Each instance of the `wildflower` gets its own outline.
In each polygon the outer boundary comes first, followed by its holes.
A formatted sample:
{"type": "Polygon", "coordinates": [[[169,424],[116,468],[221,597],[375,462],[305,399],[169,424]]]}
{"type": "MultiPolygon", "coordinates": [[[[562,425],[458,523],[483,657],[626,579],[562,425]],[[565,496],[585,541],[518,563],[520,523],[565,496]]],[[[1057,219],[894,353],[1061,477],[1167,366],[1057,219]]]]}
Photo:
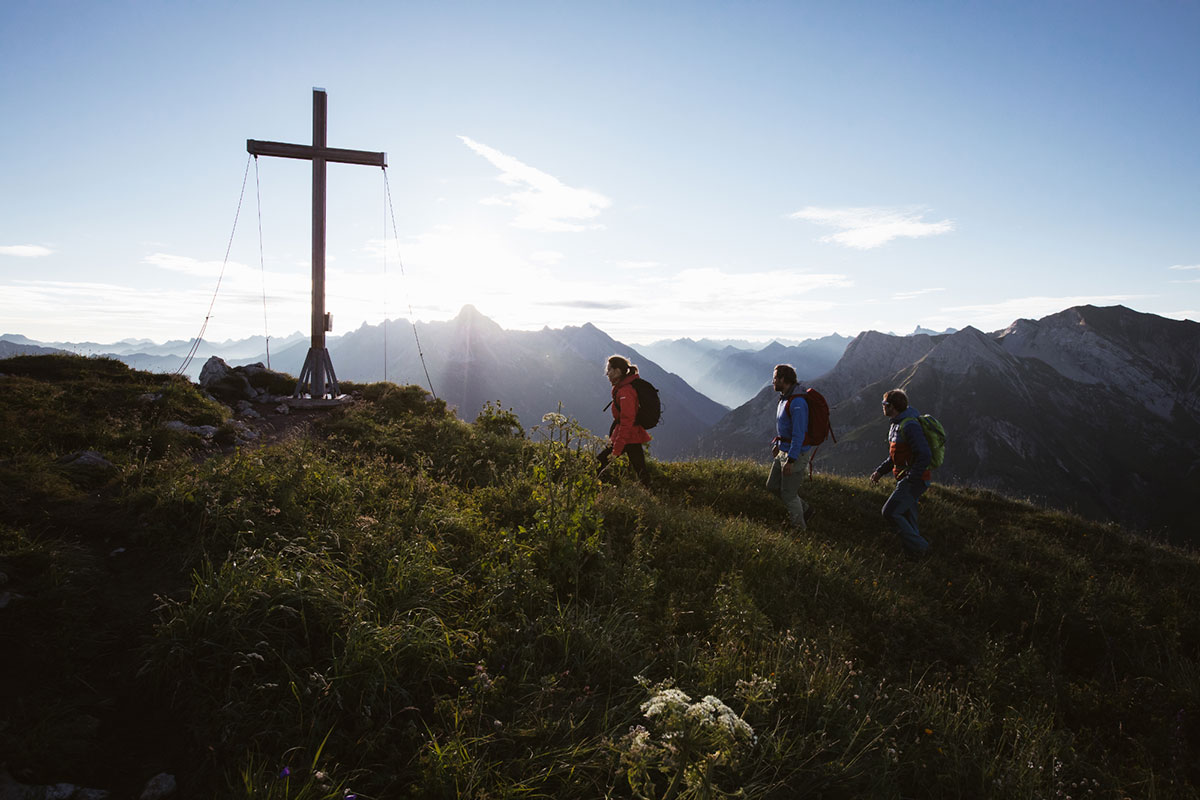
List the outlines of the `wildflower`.
{"type": "Polygon", "coordinates": [[[690,696],[677,689],[669,688],[658,691],[652,698],[641,705],[641,711],[647,718],[686,713],[691,700],[690,696]]]}
{"type": "Polygon", "coordinates": [[[933,734],[933,730],[929,728],[925,728],[923,732],[927,735],[931,735],[933,734]]]}
{"type": "Polygon", "coordinates": [[[479,690],[486,691],[492,688],[493,684],[493,678],[487,673],[485,665],[481,664],[477,664],[475,668],[475,673],[471,680],[479,690]]]}
{"type": "Polygon", "coordinates": [[[277,777],[281,779],[289,777],[291,773],[290,771],[290,767],[285,766],[281,771],[277,777]]]}

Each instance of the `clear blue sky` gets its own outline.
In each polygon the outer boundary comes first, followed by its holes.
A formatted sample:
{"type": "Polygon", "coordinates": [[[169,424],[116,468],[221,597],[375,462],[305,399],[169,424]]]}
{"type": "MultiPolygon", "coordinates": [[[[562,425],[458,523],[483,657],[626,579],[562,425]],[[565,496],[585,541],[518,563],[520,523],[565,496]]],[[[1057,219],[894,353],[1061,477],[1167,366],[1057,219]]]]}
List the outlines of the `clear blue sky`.
{"type": "Polygon", "coordinates": [[[393,239],[381,169],[337,164],[329,166],[328,302],[337,333],[389,318],[449,319],[468,303],[509,329],[592,323],[627,343],[683,336],[760,339],[972,326],[988,331],[1080,303],[1121,304],[1170,317],[1200,320],[1200,2],[755,2],[469,3],[71,2],[8,0],[0,5],[0,331],[45,340],[187,339],[197,334],[214,294],[248,166],[248,180],[207,339],[309,331],[309,168],[306,162],[266,157],[248,163],[246,138],[310,143],[312,87],[329,91],[329,145],[386,152],[398,239],[393,239]]]}

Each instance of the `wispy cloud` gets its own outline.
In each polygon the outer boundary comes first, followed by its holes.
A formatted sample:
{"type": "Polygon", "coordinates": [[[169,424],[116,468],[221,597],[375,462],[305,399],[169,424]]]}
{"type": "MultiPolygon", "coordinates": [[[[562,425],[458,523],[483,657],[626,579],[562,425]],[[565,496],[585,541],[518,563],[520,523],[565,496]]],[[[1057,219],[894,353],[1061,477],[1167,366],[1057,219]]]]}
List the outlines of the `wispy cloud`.
{"type": "Polygon", "coordinates": [[[900,301],[910,300],[915,298],[934,293],[946,291],[944,287],[929,288],[900,292],[893,295],[893,300],[900,301]]]}
{"type": "Polygon", "coordinates": [[[4,255],[25,258],[34,258],[43,257],[51,255],[54,251],[47,247],[36,245],[12,245],[10,246],[0,246],[0,255],[4,255]]]}
{"type": "Polygon", "coordinates": [[[549,306],[588,311],[592,310],[617,311],[634,307],[632,303],[620,301],[563,300],[557,301],[545,300],[547,301],[538,301],[537,306],[549,306]]]}
{"type": "MultiPolygon", "coordinates": [[[[1169,267],[1170,270],[1179,271],[1200,271],[1200,264],[1195,265],[1176,265],[1169,267]]],[[[1172,283],[1189,284],[1196,283],[1200,283],[1200,277],[1194,277],[1196,278],[1191,278],[1169,281],[1172,283]]]]}
{"type": "Polygon", "coordinates": [[[485,199],[484,203],[514,207],[517,213],[511,224],[515,227],[532,230],[555,232],[580,231],[604,227],[596,223],[584,224],[579,221],[592,220],[611,205],[611,200],[602,194],[590,190],[571,187],[554,177],[490,147],[460,135],[461,140],[472,150],[483,157],[500,170],[498,181],[519,190],[503,196],[485,199]]]}
{"type": "MultiPolygon", "coordinates": [[[[214,278],[221,274],[222,262],[210,261],[201,261],[191,257],[157,252],[144,256],[142,262],[171,272],[175,272],[198,277],[210,277],[214,278]]],[[[245,269],[245,265],[233,264],[238,269],[245,269]]]]}
{"type": "Polygon", "coordinates": [[[919,208],[855,207],[843,208],[825,208],[810,206],[788,215],[793,219],[803,220],[827,227],[839,229],[838,232],[821,237],[821,241],[858,249],[875,249],[897,238],[918,238],[944,234],[954,230],[953,220],[927,222],[922,220],[926,210],[919,208]]]}

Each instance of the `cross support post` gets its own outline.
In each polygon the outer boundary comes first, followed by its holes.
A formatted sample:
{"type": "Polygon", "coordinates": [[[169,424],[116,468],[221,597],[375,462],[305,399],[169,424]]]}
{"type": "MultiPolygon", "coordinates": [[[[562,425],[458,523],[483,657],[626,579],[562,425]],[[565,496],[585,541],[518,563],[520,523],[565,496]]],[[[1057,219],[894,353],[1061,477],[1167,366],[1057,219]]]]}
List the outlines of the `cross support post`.
{"type": "Polygon", "coordinates": [[[332,162],[387,167],[386,153],[332,148],[327,147],[327,95],[324,89],[313,88],[313,142],[311,146],[247,139],[247,151],[256,157],[260,155],[310,160],[312,164],[312,295],[311,344],[294,392],[294,397],[300,398],[307,383],[312,399],[336,398],[339,394],[339,386],[326,345],[325,334],[331,327],[331,319],[325,310],[326,200],[326,164],[332,162]]]}

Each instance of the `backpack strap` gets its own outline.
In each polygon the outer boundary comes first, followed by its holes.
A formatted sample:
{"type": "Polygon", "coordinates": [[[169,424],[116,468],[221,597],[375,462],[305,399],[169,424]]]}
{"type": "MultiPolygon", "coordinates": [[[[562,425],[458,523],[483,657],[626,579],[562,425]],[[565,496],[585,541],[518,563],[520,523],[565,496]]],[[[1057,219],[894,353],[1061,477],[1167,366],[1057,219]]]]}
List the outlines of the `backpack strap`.
{"type": "Polygon", "coordinates": [[[785,411],[789,419],[792,417],[792,404],[795,399],[803,399],[803,393],[799,394],[792,394],[785,399],[785,411]]]}

